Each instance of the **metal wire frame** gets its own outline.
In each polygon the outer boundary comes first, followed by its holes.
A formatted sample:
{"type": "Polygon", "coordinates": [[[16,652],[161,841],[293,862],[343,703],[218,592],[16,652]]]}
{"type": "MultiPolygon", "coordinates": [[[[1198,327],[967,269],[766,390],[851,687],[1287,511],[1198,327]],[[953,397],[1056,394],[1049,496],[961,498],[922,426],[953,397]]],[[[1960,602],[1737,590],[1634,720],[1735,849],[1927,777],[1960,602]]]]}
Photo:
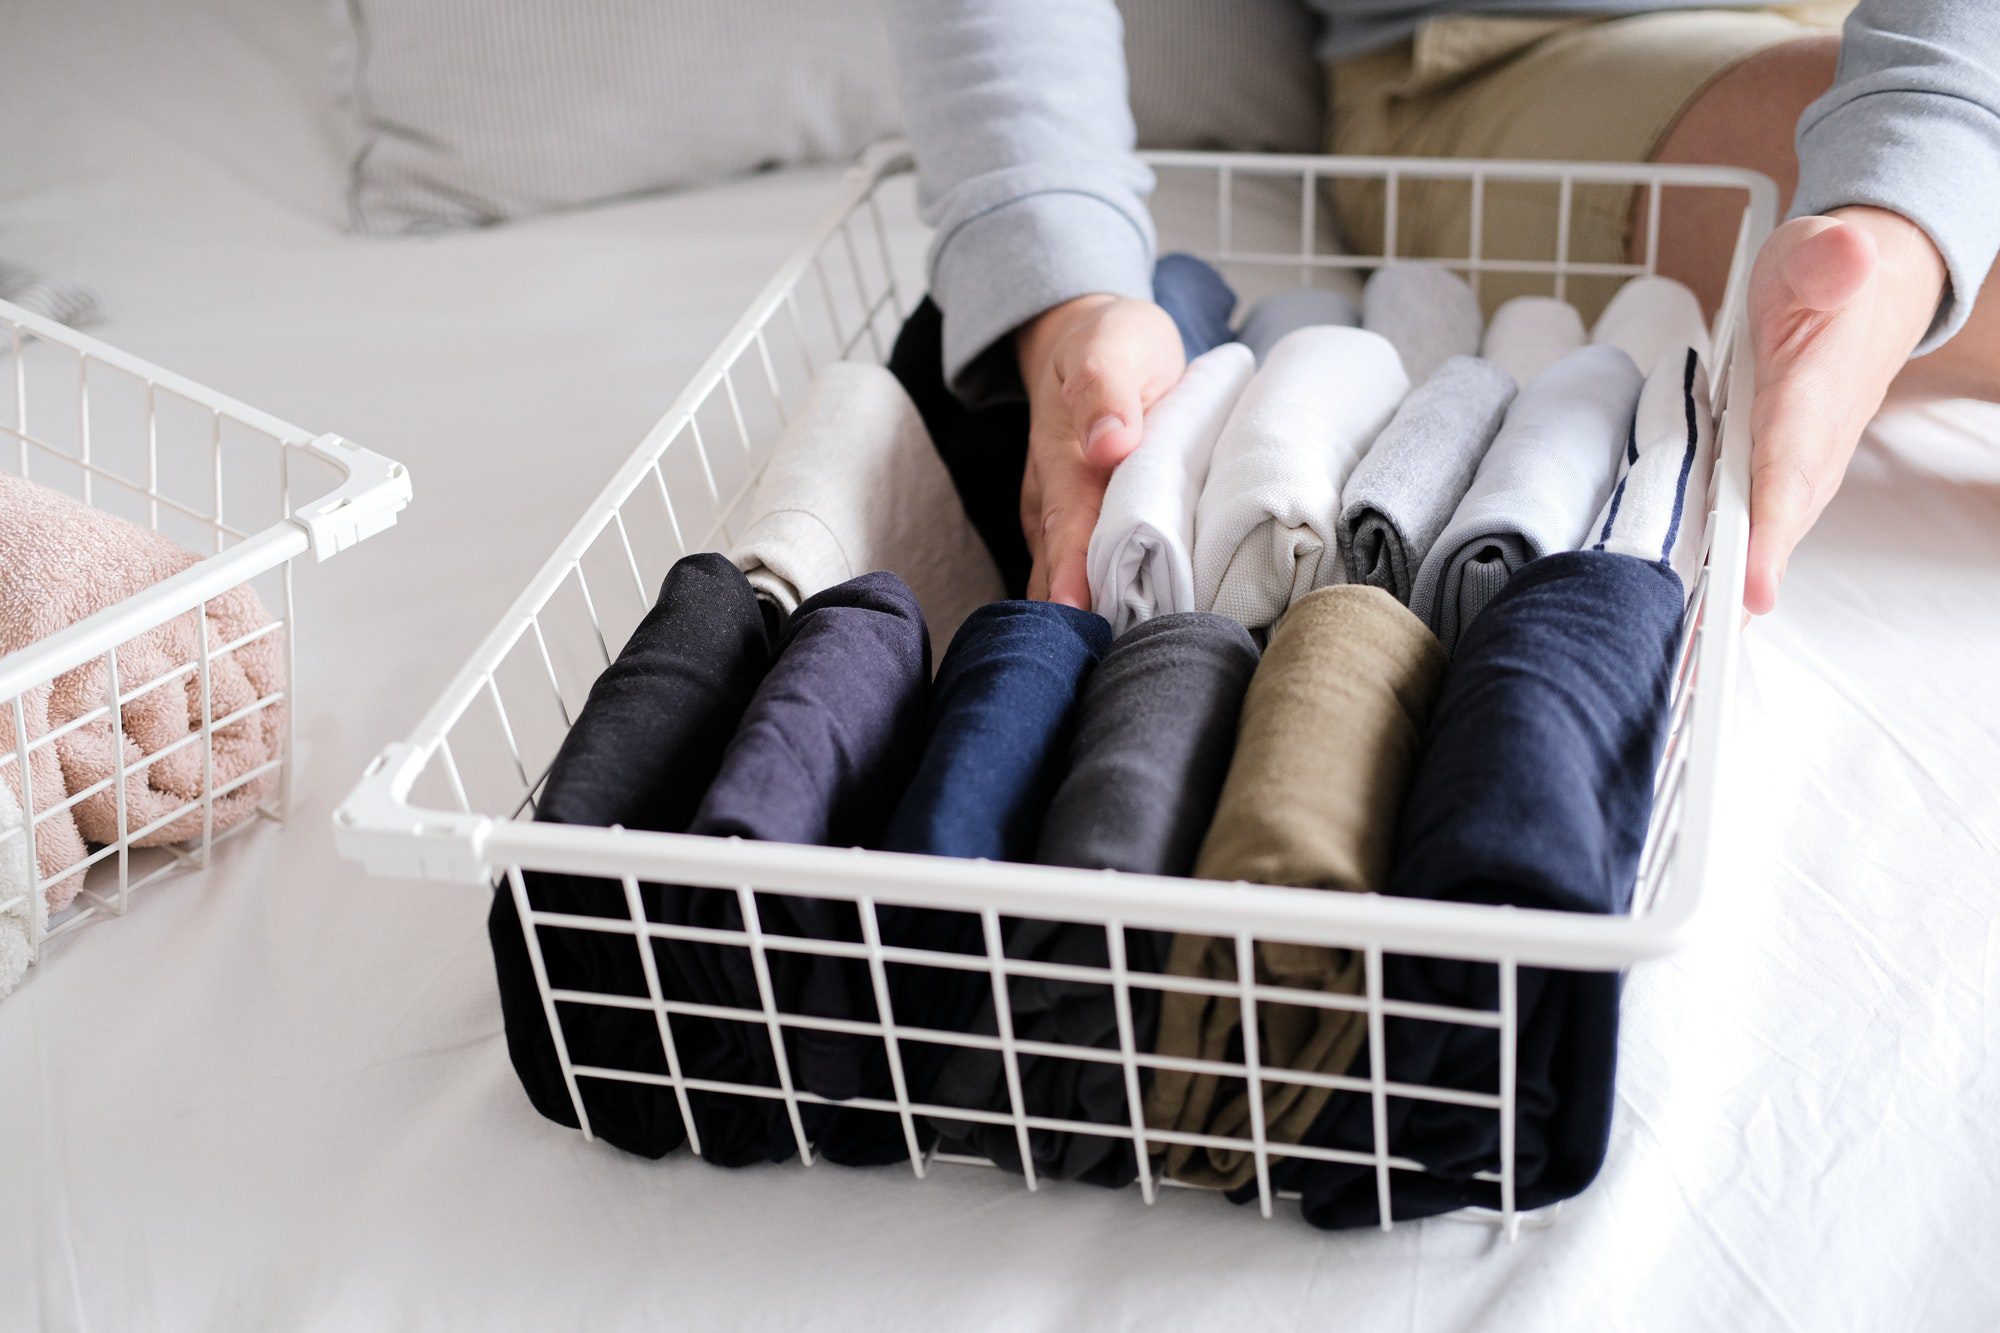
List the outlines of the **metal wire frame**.
{"type": "Polygon", "coordinates": [[[136,891],[208,862],[215,847],[265,822],[283,822],[290,798],[294,752],[295,598],[291,561],[308,550],[324,556],[384,525],[408,495],[403,469],[331,436],[316,436],[56,323],[0,302],[0,466],[132,521],[211,548],[211,554],[169,579],[0,660],[0,774],[22,811],[18,825],[0,830],[0,862],[26,865],[26,883],[0,886],[0,913],[26,916],[31,961],[39,961],[43,944],[100,918],[123,915],[136,891]],[[117,729],[126,707],[159,690],[190,690],[196,703],[188,735],[130,761],[114,736],[111,775],[53,801],[36,792],[31,760],[83,728],[117,729]],[[121,837],[45,874],[36,854],[40,830],[109,791],[121,837]],[[201,793],[140,826],[127,817],[127,786],[154,765],[193,747],[201,754],[201,793]],[[211,675],[225,659],[275,635],[281,644],[282,681],[249,703],[217,716],[211,675]],[[224,783],[215,781],[215,735],[273,708],[285,709],[278,753],[224,783]],[[140,634],[184,617],[193,619],[195,654],[149,680],[123,680],[118,649],[140,634]],[[224,642],[214,638],[206,603],[231,587],[268,576],[263,599],[277,608],[269,621],[224,642]],[[29,701],[62,679],[86,685],[93,672],[102,682],[101,703],[38,735],[30,728],[29,701]],[[218,832],[214,802],[253,784],[263,793],[250,817],[218,832]],[[50,919],[39,905],[49,885],[84,876],[72,906],[50,919]],[[139,842],[198,813],[201,834],[176,845],[140,847],[139,842]],[[126,412],[105,411],[123,395],[126,412]]]}
{"type": "Polygon", "coordinates": [[[929,1115],[1012,1128],[1033,1190],[1030,1130],[1095,1134],[1132,1144],[1146,1202],[1161,1196],[1151,1156],[1166,1144],[1235,1148],[1253,1157],[1261,1212],[1273,1212],[1272,1162],[1295,1157],[1371,1167],[1386,1228],[1393,1173],[1424,1169],[1387,1149],[1386,1106],[1390,1097],[1476,1107],[1499,1117],[1498,1221],[1510,1237],[1520,1229],[1513,1156],[1518,969],[1527,966],[1614,970],[1672,951],[1687,937],[1717,854],[1722,761],[1740,625],[1726,609],[1740,602],[1747,531],[1748,404],[1753,387],[1741,317],[1748,261],[1773,221],[1775,192],[1763,178],[1722,169],[1180,153],[1149,155],[1156,170],[1210,178],[1217,198],[1216,241],[1205,256],[1228,271],[1273,270],[1304,275],[1373,267],[1394,254],[1400,187],[1412,180],[1463,180],[1475,204],[1467,254],[1441,261],[1465,273],[1544,274],[1559,295],[1570,278],[1635,276],[1655,268],[1663,192],[1677,188],[1733,191],[1744,200],[1735,267],[1715,333],[1720,450],[1702,572],[1690,599],[1654,813],[1629,918],[1598,918],[1234,885],[527,823],[538,784],[572,714],[558,660],[587,676],[614,654],[605,571],[630,570],[634,619],[651,605],[649,586],[679,554],[725,545],[760,458],[813,374],[830,359],[874,356],[905,312],[877,187],[909,163],[891,146],[865,157],[836,202],[606,489],[408,740],[385,749],[335,818],[341,849],[376,872],[499,884],[513,892],[580,1126],[592,1134],[577,1081],[598,1078],[670,1088],[692,1130],[688,1093],[723,1092],[783,1102],[803,1161],[813,1160],[799,1108],[821,1100],[791,1085],[782,1034],[798,1028],[880,1037],[889,1053],[895,1098],[844,1103],[898,1116],[915,1175],[961,1156],[919,1152],[914,1118],[929,1115]],[[1493,1030],[1500,1045],[1500,1084],[1489,1094],[1393,1083],[1379,1061],[1385,1020],[1399,1016],[1493,1030]],[[1241,1006],[1244,1060],[1191,1061],[1138,1050],[1130,1007],[1135,988],[1224,996],[1241,1006]],[[1273,1068],[1257,1058],[1258,1006],[1275,1003],[1355,1011],[1369,1024],[1368,1068],[1338,1075],[1273,1068]],[[1006,989],[1015,976],[1087,982],[1110,988],[1120,1026],[1117,1048],[1083,1048],[1025,1039],[1012,1031],[1006,989]],[[1141,1070],[1174,1069],[1241,1080],[1253,1102],[1253,1134],[1245,1140],[1148,1128],[1139,1112],[1141,1070]],[[1370,1098],[1375,1149],[1365,1155],[1271,1141],[1256,1103],[1275,1084],[1315,1086],[1370,1098]],[[773,1005],[764,961],[772,950],[864,961],[881,1021],[866,1023],[785,1013],[773,1005]],[[1028,1114],[1018,1074],[1023,1056],[1117,1064],[1125,1080],[1128,1118],[1112,1126],[1028,1114]],[[913,965],[986,973],[994,990],[995,1036],[943,1032],[892,1011],[886,968],[913,965]],[[735,1009],[667,999],[648,944],[666,938],[751,950],[760,976],[760,1008],[735,1009]],[[537,937],[547,927],[631,936],[648,962],[646,997],[549,988],[537,937]],[[667,1074],[574,1064],[554,1020],[557,1002],[651,1011],[658,1022],[667,1074]],[[903,1076],[902,1041],[998,1052],[1004,1065],[1008,1111],[985,1112],[913,1102],[903,1076]],[[757,1022],[769,1033],[779,1082],[767,1087],[688,1077],[672,1045],[670,1015],[757,1022]],[[1482,205],[1496,181],[1554,185],[1561,208],[1548,261],[1502,260],[1482,255],[1482,205]],[[1392,953],[1468,959],[1495,966],[1498,1006],[1487,1011],[1397,1002],[1382,993],[1383,959],[1392,953]],[[1643,202],[1638,263],[1582,263],[1570,259],[1568,216],[1578,186],[1630,186],[1643,202]],[[1334,995],[1263,985],[1253,971],[1257,944],[1268,939],[1357,950],[1364,961],[1364,994],[1334,995]],[[1131,970],[1122,938],[1126,927],[1210,934],[1233,942],[1237,978],[1217,983],[1131,970]],[[1334,253],[1317,234],[1320,187],[1343,177],[1384,183],[1386,254],[1334,253]],[[998,925],[1001,915],[1079,922],[1107,930],[1108,967],[1082,968],[1005,957],[998,925]],[[977,912],[985,952],[948,955],[884,945],[874,915],[879,901],[977,912]],[[1289,252],[1238,247],[1237,185],[1249,176],[1298,182],[1300,243],[1289,252]],[[852,900],[861,911],[860,944],[765,933],[756,897],[770,892],[852,900]],[[636,887],[640,881],[735,890],[746,923],[738,932],[675,926],[646,919],[636,887]],[[524,870],[600,876],[626,886],[627,918],[587,917],[533,910],[523,886],[524,870]],[[747,473],[727,486],[696,419],[723,401],[747,473]],[[551,694],[561,723],[535,744],[510,721],[529,710],[525,692],[551,694]],[[664,549],[649,568],[633,548],[645,504],[663,510],[664,549]],[[768,395],[773,424],[758,435],[744,421],[751,387],[768,395]],[[560,604],[582,607],[564,632],[560,604]],[[487,782],[470,792],[468,770],[487,782]]]}

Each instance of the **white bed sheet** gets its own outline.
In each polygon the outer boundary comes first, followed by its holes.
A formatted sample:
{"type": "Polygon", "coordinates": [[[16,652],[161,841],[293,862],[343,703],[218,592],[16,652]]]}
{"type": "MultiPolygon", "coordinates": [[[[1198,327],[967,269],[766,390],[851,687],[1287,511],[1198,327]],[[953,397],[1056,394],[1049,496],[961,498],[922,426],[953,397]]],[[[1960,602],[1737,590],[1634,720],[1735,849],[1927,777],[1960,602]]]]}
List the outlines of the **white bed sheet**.
{"type": "Polygon", "coordinates": [[[1699,945],[1631,978],[1611,1162],[1597,1187],[1514,1247],[1462,1221],[1329,1236],[1184,1192],[1144,1209],[1135,1196],[1050,1184],[1035,1198],[998,1172],[766,1168],[736,1172],[625,1157],[536,1118],[511,1079],[475,890],[367,880],[333,857],[327,814],[378,744],[407,728],[827,198],[830,173],[800,173],[422,243],[349,241],[337,227],[337,154],[321,121],[284,98],[315,74],[315,36],[244,0],[218,20],[167,25],[136,0],[17,0],[20,41],[0,45],[0,123],[32,130],[0,143],[0,252],[97,285],[111,340],[312,428],[337,430],[409,463],[419,498],[396,531],[302,577],[300,776],[293,826],[232,845],[215,870],[142,897],[128,920],[81,931],[0,1008],[0,1328],[807,1326],[1170,1327],[1972,1329],[2000,1325],[2000,697],[1989,684],[2000,649],[2000,430],[1985,410],[1943,409],[1877,429],[1792,575],[1782,611],[1750,634],[1736,765],[1742,836],[1699,945]],[[281,104],[266,117],[241,113],[250,96],[281,104]]]}

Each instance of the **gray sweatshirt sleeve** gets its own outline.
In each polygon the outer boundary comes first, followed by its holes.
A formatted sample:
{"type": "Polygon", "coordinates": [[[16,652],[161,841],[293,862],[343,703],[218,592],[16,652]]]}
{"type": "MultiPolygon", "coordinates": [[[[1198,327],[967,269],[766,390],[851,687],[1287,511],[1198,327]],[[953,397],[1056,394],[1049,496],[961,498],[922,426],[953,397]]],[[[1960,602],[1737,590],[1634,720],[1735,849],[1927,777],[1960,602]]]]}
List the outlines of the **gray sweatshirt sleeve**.
{"type": "Polygon", "coordinates": [[[2000,247],[2000,17],[1995,0],[1862,0],[1846,24],[1836,84],[1802,116],[1797,139],[1801,170],[1793,215],[1810,215],[1853,204],[1895,211],[1924,229],[1944,257],[1949,283],[1935,320],[1917,352],[1933,351],[1963,326],[2000,247]]]}
{"type": "Polygon", "coordinates": [[[1154,177],[1134,154],[1136,135],[1128,101],[1121,20],[1113,0],[884,0],[885,17],[898,66],[905,120],[917,163],[922,215],[936,230],[929,257],[930,290],[943,315],[945,375],[962,396],[980,396],[991,378],[982,355],[1026,320],[1066,300],[1098,291],[1149,299],[1155,237],[1146,202],[1154,177]]]}

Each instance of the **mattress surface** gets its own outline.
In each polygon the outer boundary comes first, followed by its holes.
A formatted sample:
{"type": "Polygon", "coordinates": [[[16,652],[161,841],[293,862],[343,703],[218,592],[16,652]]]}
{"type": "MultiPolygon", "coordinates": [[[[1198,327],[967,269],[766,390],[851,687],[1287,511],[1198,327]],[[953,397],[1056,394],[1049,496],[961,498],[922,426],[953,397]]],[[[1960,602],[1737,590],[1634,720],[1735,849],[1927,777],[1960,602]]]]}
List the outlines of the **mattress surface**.
{"type": "MultiPolygon", "coordinates": [[[[2000,697],[1988,685],[2000,650],[2000,430],[1991,411],[1956,405],[1882,423],[1792,570],[1781,610],[1749,633],[1734,778],[1743,817],[1698,944],[1630,978],[1613,1149],[1599,1185],[1511,1247],[1486,1226],[1451,1220],[1330,1236],[1183,1190],[1146,1209],[1135,1195],[1048,1183],[1036,1197],[996,1171],[772,1167],[725,1174],[684,1158],[649,1164],[536,1117],[507,1065],[478,888],[370,880],[334,857],[327,815],[376,749],[408,728],[828,200],[837,173],[805,171],[429,241],[352,241],[339,226],[339,143],[286,96],[321,76],[316,0],[210,0],[210,16],[169,29],[136,0],[24,0],[0,49],[0,253],[96,286],[109,340],[312,429],[334,430],[410,464],[418,497],[395,531],[300,577],[300,764],[291,826],[231,844],[211,872],[148,891],[127,918],[60,943],[0,1015],[0,1328],[798,1326],[808,1323],[1012,1328],[1173,1327],[1197,1315],[1243,1327],[1460,1329],[1969,1328],[2000,1325],[2000,1129],[2000,697]]],[[[916,274],[922,241],[905,192],[890,202],[901,260],[916,274]]]]}

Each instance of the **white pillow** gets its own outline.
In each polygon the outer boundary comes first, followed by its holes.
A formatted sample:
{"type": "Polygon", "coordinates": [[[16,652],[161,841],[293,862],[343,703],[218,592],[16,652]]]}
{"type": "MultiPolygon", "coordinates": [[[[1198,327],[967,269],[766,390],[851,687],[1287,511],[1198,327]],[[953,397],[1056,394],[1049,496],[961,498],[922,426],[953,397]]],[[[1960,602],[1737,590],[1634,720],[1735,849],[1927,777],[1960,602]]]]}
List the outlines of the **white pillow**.
{"type": "MultiPolygon", "coordinates": [[[[816,4],[806,0],[332,0],[339,40],[335,70],[354,136],[348,197],[353,226],[362,232],[397,233],[475,225],[793,164],[847,160],[868,143],[900,132],[892,59],[874,5],[816,4]]],[[[1318,20],[1297,0],[1123,0],[1135,117],[1145,146],[1313,151],[1319,139],[1323,112],[1315,42],[1318,20]]]]}

